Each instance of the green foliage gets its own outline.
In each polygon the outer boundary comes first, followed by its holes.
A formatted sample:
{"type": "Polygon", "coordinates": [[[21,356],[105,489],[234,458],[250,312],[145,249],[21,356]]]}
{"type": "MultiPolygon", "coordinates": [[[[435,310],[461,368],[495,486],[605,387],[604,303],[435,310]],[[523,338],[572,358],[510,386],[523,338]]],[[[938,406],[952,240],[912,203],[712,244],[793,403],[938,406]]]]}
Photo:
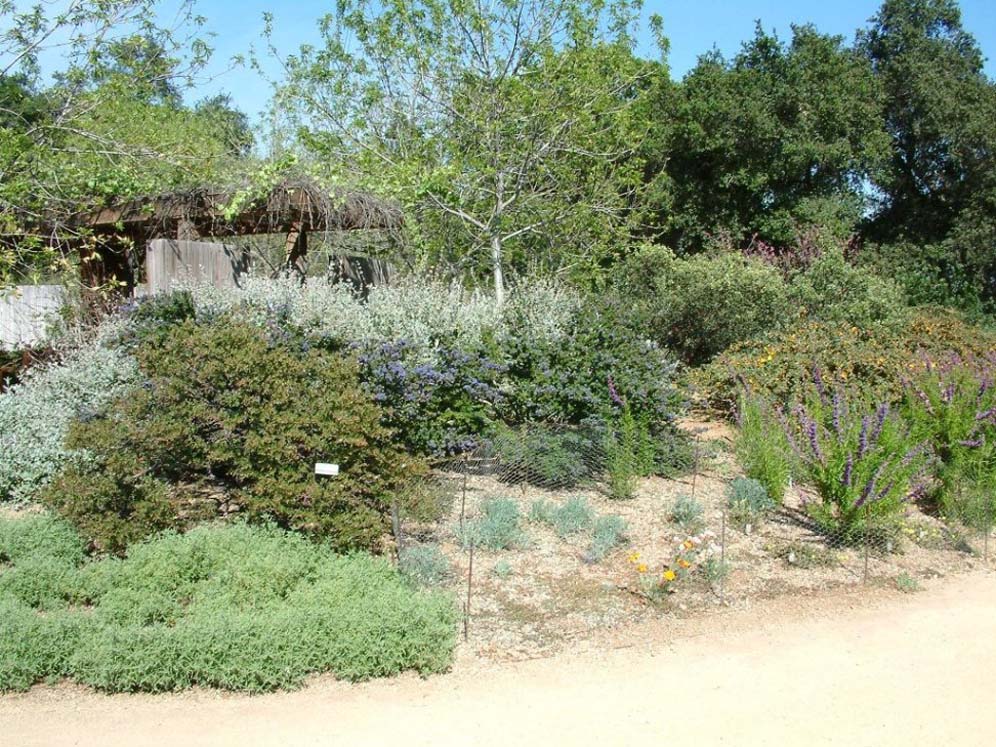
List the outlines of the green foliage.
{"type": "Polygon", "coordinates": [[[869,413],[860,400],[848,400],[839,389],[831,395],[818,383],[818,395],[813,395],[793,412],[794,418],[787,426],[799,457],[804,480],[816,490],[819,502],[808,505],[807,510],[835,542],[854,542],[874,534],[894,531],[907,502],[923,495],[930,478],[933,458],[928,443],[915,440],[906,424],[885,403],[869,413]]]}
{"type": "Polygon", "coordinates": [[[642,149],[648,160],[650,223],[666,244],[684,252],[701,250],[720,236],[738,249],[758,240],[788,247],[808,225],[825,226],[837,238],[847,240],[860,222],[866,197],[861,188],[861,177],[870,173],[887,153],[888,139],[882,129],[877,81],[866,58],[844,45],[842,37],[821,34],[811,25],[793,26],[791,40],[785,42],[762,30],[760,21],[756,33],[731,61],[714,51],[703,55],[679,85],[660,86],[652,108],[656,124],[642,149]]]}
{"type": "Polygon", "coordinates": [[[34,499],[37,493],[72,456],[64,441],[71,422],[75,417],[87,417],[133,388],[137,379],[137,368],[133,359],[121,351],[94,345],[69,354],[64,360],[28,370],[21,381],[0,395],[0,486],[0,501],[24,502],[34,499]]]}
{"type": "Polygon", "coordinates": [[[588,423],[611,404],[609,380],[629,405],[635,418],[645,418],[654,436],[675,432],[673,421],[684,409],[684,401],[676,386],[677,364],[657,345],[647,340],[629,310],[629,304],[618,298],[588,299],[574,316],[565,334],[539,339],[509,335],[504,342],[504,360],[509,389],[498,411],[507,423],[542,421],[579,425],[588,423]]]}
{"type": "Polygon", "coordinates": [[[993,357],[966,361],[956,358],[930,365],[916,377],[906,382],[902,411],[916,438],[929,442],[938,460],[937,481],[933,496],[946,514],[971,526],[981,528],[996,521],[996,477],[996,391],[993,387],[993,357]]]}
{"type": "Polygon", "coordinates": [[[41,500],[73,521],[88,539],[105,551],[121,552],[129,543],[165,528],[187,526],[194,521],[230,512],[235,506],[252,521],[269,521],[330,541],[338,548],[372,547],[386,527],[386,510],[405,485],[424,469],[418,460],[404,455],[391,442],[391,434],[381,423],[383,414],[358,384],[356,365],[344,356],[308,349],[278,330],[266,331],[225,318],[202,326],[189,321],[173,328],[161,341],[147,340],[136,352],[146,384],[97,417],[76,423],[69,437],[69,448],[86,447],[90,458],[67,468],[47,489],[41,500]],[[311,470],[319,460],[340,464],[340,476],[319,482],[311,470]]]}
{"type": "Polygon", "coordinates": [[[822,253],[805,271],[793,278],[790,291],[792,305],[800,307],[800,313],[809,318],[829,322],[839,322],[861,327],[866,327],[878,322],[887,322],[901,313],[905,305],[901,290],[894,282],[879,277],[868,269],[848,263],[839,248],[822,253]]]}
{"type": "Polygon", "coordinates": [[[505,559],[499,559],[492,568],[492,573],[496,578],[504,580],[513,574],[513,569],[510,563],[505,559]]]}
{"type": "Polygon", "coordinates": [[[702,503],[694,497],[687,495],[678,495],[670,510],[670,518],[680,526],[687,531],[692,532],[696,531],[701,526],[704,516],[705,509],[702,503]]]}
{"type": "Polygon", "coordinates": [[[616,280],[618,292],[635,301],[642,323],[656,341],[678,352],[686,362],[697,365],[708,361],[732,345],[760,337],[803,318],[863,326],[892,319],[905,308],[901,292],[895,284],[877,277],[870,270],[847,263],[840,248],[816,249],[821,253],[805,266],[791,270],[787,276],[773,264],[779,256],[763,255],[772,261],[744,257],[737,253],[679,258],[667,249],[649,248],[638,252],[625,262],[616,280]]]}
{"type": "Polygon", "coordinates": [[[898,402],[902,395],[902,382],[923,365],[923,358],[938,360],[955,353],[965,358],[985,356],[996,344],[996,336],[988,330],[968,324],[958,314],[942,309],[921,309],[910,314],[904,319],[862,328],[838,323],[808,322],[770,335],[765,339],[734,345],[708,366],[693,373],[692,379],[713,408],[732,413],[745,386],[772,404],[785,406],[806,396],[811,389],[813,368],[819,370],[826,381],[838,381],[862,399],[898,402]]]}
{"type": "MultiPolygon", "coordinates": [[[[111,558],[69,567],[75,578],[73,601],[87,603],[88,609],[67,605],[42,613],[12,595],[8,587],[0,588],[0,690],[25,689],[41,679],[67,676],[106,691],[168,691],[200,685],[253,692],[300,686],[310,673],[329,672],[351,681],[413,669],[425,674],[448,668],[455,639],[455,607],[446,595],[413,591],[387,561],[360,554],[339,557],[326,548],[274,527],[226,526],[201,526],[184,535],[169,534],[132,547],[126,559],[111,558]]],[[[38,556],[20,557],[13,567],[0,570],[0,581],[26,561],[38,556]]],[[[19,519],[0,522],[4,534],[19,519]]],[[[44,546],[40,537],[31,546],[44,546]]]]}
{"type": "Polygon", "coordinates": [[[446,582],[452,573],[452,568],[449,561],[437,545],[425,544],[406,546],[399,552],[398,564],[400,572],[405,579],[414,585],[428,587],[441,585],[446,582]]]}
{"type": "Polygon", "coordinates": [[[619,291],[637,302],[648,334],[660,344],[675,351],[687,362],[694,364],[705,362],[734,343],[751,338],[780,325],[789,313],[787,291],[783,278],[777,270],[757,260],[749,260],[733,253],[713,257],[698,256],[681,260],[668,250],[655,248],[639,252],[629,259],[621,272],[619,291]]]}
{"type": "Polygon", "coordinates": [[[172,327],[195,317],[196,313],[193,296],[189,291],[175,290],[167,293],[136,299],[124,308],[126,325],[123,342],[133,345],[144,341],[149,338],[159,341],[169,332],[172,327]]]}
{"type": "Polygon", "coordinates": [[[558,506],[544,499],[536,501],[532,504],[530,512],[530,520],[548,524],[553,527],[559,537],[563,538],[586,531],[591,527],[595,514],[586,498],[574,496],[558,506]]]}
{"type": "Polygon", "coordinates": [[[777,507],[776,501],[771,497],[763,484],[756,479],[737,477],[730,483],[727,493],[727,501],[733,521],[741,526],[752,525],[756,526],[763,518],[777,507]]]}
{"type": "Polygon", "coordinates": [[[914,577],[905,572],[901,572],[896,578],[896,586],[898,590],[904,593],[914,593],[920,590],[921,587],[914,577]]]}
{"type": "Polygon", "coordinates": [[[365,184],[402,198],[428,262],[482,278],[490,275],[498,293],[503,292],[505,272],[536,265],[592,269],[625,235],[626,192],[639,180],[639,164],[626,156],[651,123],[636,114],[650,75],[660,67],[632,55],[637,8],[627,0],[605,4],[588,0],[513,0],[497,7],[430,0],[377,2],[348,0],[321,23],[319,44],[305,46],[284,61],[289,74],[277,99],[301,126],[303,144],[321,160],[330,161],[365,184]]]}
{"type": "Polygon", "coordinates": [[[654,444],[646,420],[635,417],[628,405],[624,401],[617,416],[606,418],[608,424],[603,442],[608,483],[609,498],[618,499],[631,499],[635,494],[637,478],[653,474],[656,467],[656,456],[654,444]]]}
{"type": "Polygon", "coordinates": [[[592,532],[592,541],[585,555],[587,562],[597,563],[604,559],[610,552],[626,543],[627,524],[623,518],[614,514],[597,517],[593,525],[592,532]]]}
{"type": "Polygon", "coordinates": [[[996,86],[984,71],[984,58],[975,39],[963,28],[956,0],[885,0],[870,27],[859,35],[858,46],[874,66],[883,90],[883,110],[886,130],[892,142],[890,158],[874,176],[877,187],[887,196],[867,232],[886,243],[932,245],[934,253],[919,252],[912,276],[931,277],[941,281],[930,301],[944,297],[992,306],[994,258],[992,238],[996,229],[992,208],[996,187],[993,175],[996,138],[996,86]]]}
{"type": "Polygon", "coordinates": [[[591,476],[592,445],[583,433],[570,430],[561,431],[538,425],[516,430],[508,429],[501,432],[496,440],[497,474],[503,482],[514,483],[525,482],[538,487],[567,489],[574,487],[591,476]]]}
{"type": "Polygon", "coordinates": [[[746,394],[741,400],[738,415],[738,429],[735,444],[737,458],[747,477],[759,482],[773,501],[778,504],[782,502],[792,471],[791,450],[783,429],[771,409],[758,398],[746,394]]]}
{"type": "Polygon", "coordinates": [[[508,550],[523,546],[528,541],[521,527],[521,516],[519,508],[515,501],[507,498],[491,498],[483,504],[478,518],[465,524],[459,538],[465,547],[482,547],[491,551],[508,550]]]}

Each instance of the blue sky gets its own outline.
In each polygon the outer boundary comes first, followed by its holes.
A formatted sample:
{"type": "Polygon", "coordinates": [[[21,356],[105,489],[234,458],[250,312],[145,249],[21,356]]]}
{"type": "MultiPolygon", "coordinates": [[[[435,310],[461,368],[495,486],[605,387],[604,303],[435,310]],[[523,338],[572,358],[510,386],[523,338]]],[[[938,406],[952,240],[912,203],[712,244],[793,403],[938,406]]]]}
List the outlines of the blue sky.
{"type": "MultiPolygon", "coordinates": [[[[645,14],[658,13],[664,18],[666,35],[671,39],[670,61],[674,76],[679,77],[694,65],[698,56],[715,46],[728,55],[735,53],[743,41],[752,36],[756,19],[767,29],[777,31],[781,37],[789,37],[791,24],[812,22],[823,32],[843,35],[849,39],[879,9],[879,0],[693,0],[646,0],[645,14]]],[[[230,57],[247,51],[252,44],[259,46],[263,11],[272,11],[275,21],[275,40],[282,53],[293,52],[300,43],[317,42],[316,19],[333,8],[331,0],[303,0],[282,3],[271,0],[200,0],[196,10],[208,19],[207,28],[217,34],[212,42],[217,52],[212,67],[215,77],[201,85],[195,97],[221,91],[230,92],[238,106],[254,117],[265,108],[270,91],[253,70],[245,69],[226,70],[230,57]]],[[[986,70],[990,77],[996,77],[996,66],[991,58],[996,57],[996,0],[962,0],[963,24],[978,40],[987,61],[986,70]]],[[[653,54],[645,27],[642,54],[653,54]]],[[[274,75],[277,71],[276,63],[271,63],[274,75]]]]}

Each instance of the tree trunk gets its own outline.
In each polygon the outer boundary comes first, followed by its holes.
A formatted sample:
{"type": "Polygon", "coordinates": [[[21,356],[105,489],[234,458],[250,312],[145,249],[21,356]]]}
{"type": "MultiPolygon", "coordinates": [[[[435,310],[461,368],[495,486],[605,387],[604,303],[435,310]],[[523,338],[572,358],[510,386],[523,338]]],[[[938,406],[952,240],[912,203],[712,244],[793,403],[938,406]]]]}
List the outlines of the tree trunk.
{"type": "Polygon", "coordinates": [[[493,235],[491,239],[491,250],[496,301],[499,307],[503,306],[505,294],[503,269],[502,262],[502,244],[501,237],[497,235],[493,235]]]}

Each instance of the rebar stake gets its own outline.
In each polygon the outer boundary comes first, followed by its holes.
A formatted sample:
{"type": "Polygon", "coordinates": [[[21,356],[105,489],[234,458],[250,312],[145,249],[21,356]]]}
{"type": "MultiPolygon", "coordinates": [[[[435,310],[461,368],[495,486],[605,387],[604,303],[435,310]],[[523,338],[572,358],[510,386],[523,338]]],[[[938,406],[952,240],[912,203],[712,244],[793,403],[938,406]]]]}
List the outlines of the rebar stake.
{"type": "Polygon", "coordinates": [[[869,568],[870,536],[870,511],[868,506],[866,505],[865,509],[864,550],[864,561],[863,584],[867,585],[868,580],[869,568]]]}
{"type": "Polygon", "coordinates": [[[469,631],[469,622],[471,611],[472,580],[473,572],[474,546],[473,541],[470,545],[467,590],[467,596],[464,605],[464,641],[468,641],[469,631]]]}

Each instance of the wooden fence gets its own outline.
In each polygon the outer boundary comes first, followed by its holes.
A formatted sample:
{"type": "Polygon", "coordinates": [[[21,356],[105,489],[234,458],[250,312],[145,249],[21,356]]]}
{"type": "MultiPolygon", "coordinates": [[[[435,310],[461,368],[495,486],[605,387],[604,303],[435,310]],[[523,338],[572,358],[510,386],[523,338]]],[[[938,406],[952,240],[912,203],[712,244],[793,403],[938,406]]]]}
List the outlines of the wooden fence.
{"type": "Polygon", "coordinates": [[[10,291],[5,291],[0,297],[0,348],[11,349],[19,349],[31,347],[41,341],[44,337],[49,318],[58,312],[64,298],[63,287],[55,285],[24,285],[10,291]]]}
{"type": "Polygon", "coordinates": [[[200,241],[156,239],[148,243],[146,257],[146,292],[152,294],[169,291],[177,282],[205,283],[218,287],[233,287],[238,285],[241,275],[248,270],[248,255],[242,249],[222,244],[200,241]]]}

